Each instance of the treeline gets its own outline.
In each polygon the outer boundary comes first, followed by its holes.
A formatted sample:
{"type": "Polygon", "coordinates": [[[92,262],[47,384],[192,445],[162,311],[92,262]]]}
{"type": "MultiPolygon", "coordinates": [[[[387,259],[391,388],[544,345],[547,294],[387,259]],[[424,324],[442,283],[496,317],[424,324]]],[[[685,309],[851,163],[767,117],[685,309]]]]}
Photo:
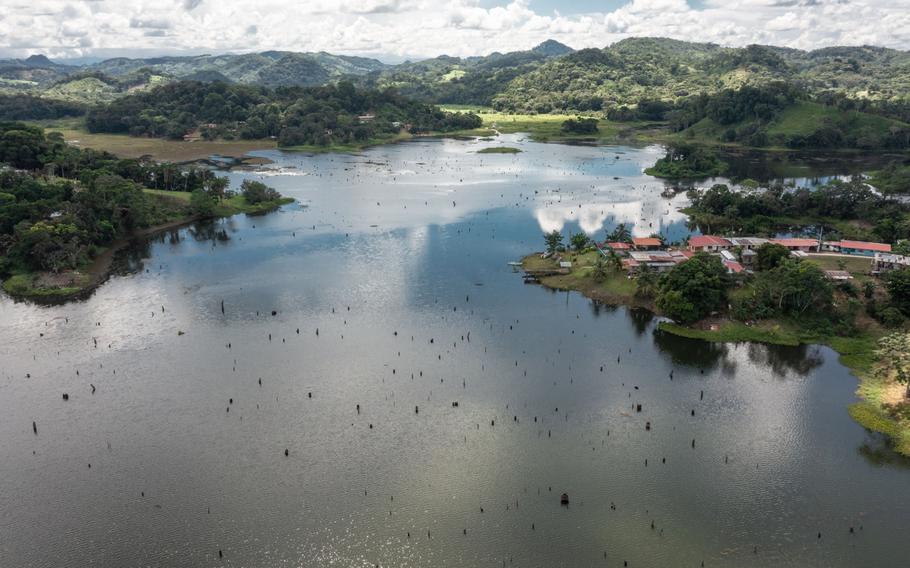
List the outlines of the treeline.
{"type": "Polygon", "coordinates": [[[86,117],[86,126],[92,132],[126,133],[135,136],[178,138],[198,129],[203,137],[240,138],[249,139],[275,137],[281,146],[351,144],[390,137],[404,130],[414,133],[478,128],[482,122],[477,115],[445,112],[434,106],[411,101],[391,90],[382,91],[359,89],[347,82],[321,87],[280,87],[274,90],[261,87],[182,81],[125,97],[105,106],[92,109],[86,117]]]}
{"type": "Polygon", "coordinates": [[[907,204],[885,197],[873,191],[862,178],[857,176],[847,181],[834,180],[818,188],[793,188],[778,184],[750,191],[736,191],[724,184],[717,184],[702,192],[692,190],[688,195],[692,203],[688,210],[692,224],[703,228],[704,232],[723,232],[751,235],[773,235],[782,225],[792,221],[803,221],[807,224],[817,223],[835,227],[841,231],[852,231],[846,237],[869,237],[891,243],[910,238],[910,221],[907,204]],[[862,221],[862,225],[871,227],[866,231],[850,221],[862,221]]]}
{"type": "Polygon", "coordinates": [[[38,97],[28,94],[0,94],[0,121],[56,119],[81,116],[87,111],[85,106],[74,102],[38,97]]]}
{"type": "MultiPolygon", "coordinates": [[[[149,163],[131,159],[121,159],[109,153],[68,146],[57,132],[46,135],[42,129],[20,123],[0,123],[0,274],[22,271],[46,270],[55,272],[78,267],[93,256],[98,247],[138,229],[194,214],[211,214],[214,200],[226,196],[227,179],[216,177],[210,170],[149,163]],[[194,191],[194,195],[206,194],[207,200],[196,199],[193,207],[201,208],[196,212],[175,199],[162,199],[145,191],[146,188],[194,191]]],[[[259,195],[272,195],[255,187],[259,195]]]]}

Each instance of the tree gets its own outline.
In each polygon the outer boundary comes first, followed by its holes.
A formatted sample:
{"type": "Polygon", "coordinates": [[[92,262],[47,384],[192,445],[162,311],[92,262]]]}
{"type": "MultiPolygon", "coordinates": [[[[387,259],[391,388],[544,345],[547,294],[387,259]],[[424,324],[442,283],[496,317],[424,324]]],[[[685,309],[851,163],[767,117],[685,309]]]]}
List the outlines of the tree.
{"type": "Polygon", "coordinates": [[[546,243],[547,252],[551,254],[555,252],[564,245],[562,242],[564,237],[559,231],[554,229],[553,231],[544,234],[544,238],[546,243]]]}
{"type": "Polygon", "coordinates": [[[676,266],[660,278],[657,300],[657,306],[665,314],[678,322],[689,323],[702,318],[714,311],[723,309],[727,303],[727,292],[732,283],[725,267],[718,256],[702,253],[698,253],[688,260],[676,266]]]}
{"type": "Polygon", "coordinates": [[[759,303],[772,312],[783,315],[798,316],[808,313],[824,314],[831,310],[833,299],[832,286],[821,269],[815,264],[792,259],[784,259],[777,267],[771,270],[759,273],[754,285],[755,297],[759,303]]]}
{"type": "Polygon", "coordinates": [[[904,398],[910,398],[910,370],[908,366],[910,362],[910,345],[907,334],[903,332],[896,332],[883,337],[880,341],[876,354],[881,362],[877,373],[885,378],[893,377],[898,383],[906,386],[904,398]]]}
{"type": "Polygon", "coordinates": [[[214,213],[215,207],[214,198],[203,190],[201,189],[195,189],[190,196],[190,206],[194,214],[204,217],[211,217],[214,213]]]}
{"type": "Polygon", "coordinates": [[[587,118],[577,117],[574,119],[569,119],[563,122],[561,126],[561,131],[564,133],[577,134],[594,134],[598,132],[598,120],[595,118],[587,118]]]}
{"type": "Polygon", "coordinates": [[[579,233],[575,233],[570,236],[570,242],[572,246],[576,251],[580,251],[587,247],[590,243],[590,239],[585,233],[581,232],[579,233]]]}
{"type": "Polygon", "coordinates": [[[614,250],[610,249],[607,257],[609,266],[613,268],[617,272],[623,270],[622,261],[618,254],[614,250]]]}
{"type": "Polygon", "coordinates": [[[612,242],[631,243],[632,241],[631,233],[624,223],[619,223],[607,236],[607,241],[612,242]]]}
{"type": "Polygon", "coordinates": [[[890,272],[885,278],[886,288],[889,292],[891,304],[898,309],[905,315],[910,315],[910,270],[906,269],[901,269],[890,272]]]}
{"type": "Polygon", "coordinates": [[[595,260],[592,271],[592,275],[595,280],[600,281],[605,280],[608,274],[608,267],[607,263],[604,258],[601,256],[595,260]]]}
{"type": "Polygon", "coordinates": [[[272,188],[260,182],[252,180],[244,180],[241,186],[241,192],[247,203],[253,205],[268,201],[273,201],[280,198],[280,194],[272,188]]]}
{"type": "Polygon", "coordinates": [[[636,281],[636,296],[649,299],[653,298],[657,295],[659,287],[659,277],[656,271],[646,264],[644,264],[639,267],[638,275],[636,281]]]}
{"type": "Polygon", "coordinates": [[[790,257],[790,251],[782,245],[774,243],[764,243],[756,249],[756,253],[755,266],[757,270],[762,271],[771,270],[775,268],[784,260],[790,257]]]}
{"type": "Polygon", "coordinates": [[[224,199],[226,190],[229,184],[228,178],[224,177],[213,177],[205,181],[205,187],[210,196],[217,199],[219,202],[224,199]]]}

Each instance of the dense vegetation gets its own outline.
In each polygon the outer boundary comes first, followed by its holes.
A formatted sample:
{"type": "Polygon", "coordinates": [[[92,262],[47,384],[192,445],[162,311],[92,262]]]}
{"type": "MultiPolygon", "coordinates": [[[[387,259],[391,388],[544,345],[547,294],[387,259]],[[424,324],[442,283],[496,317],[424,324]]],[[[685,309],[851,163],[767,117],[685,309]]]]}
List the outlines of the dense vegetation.
{"type": "Polygon", "coordinates": [[[691,205],[688,211],[692,224],[700,227],[706,232],[718,232],[749,235],[773,235],[779,230],[791,225],[822,225],[828,230],[826,237],[865,238],[891,243],[910,238],[910,219],[907,205],[876,193],[858,176],[847,181],[834,180],[818,188],[794,188],[776,184],[764,188],[735,190],[723,184],[717,184],[706,190],[690,192],[691,205]]]}
{"type": "Polygon", "coordinates": [[[67,101],[40,97],[29,94],[0,94],[0,120],[6,121],[25,120],[36,120],[55,119],[80,116],[85,113],[85,107],[80,104],[67,101]]]}
{"type": "MultiPolygon", "coordinates": [[[[201,124],[217,124],[217,128],[201,130],[202,135],[248,136],[268,132],[290,144],[320,145],[351,144],[363,139],[391,135],[388,122],[407,122],[435,130],[442,117],[417,121],[411,109],[384,114],[376,125],[358,129],[348,118],[377,110],[332,105],[318,112],[341,117],[318,120],[293,115],[274,120],[275,111],[260,109],[252,126],[243,128],[250,105],[277,105],[282,115],[294,97],[311,98],[299,89],[349,81],[382,92],[389,88],[407,98],[433,104],[465,104],[491,106],[500,112],[590,114],[616,121],[647,121],[670,125],[681,137],[697,142],[730,143],[756,147],[890,149],[910,149],[910,53],[873,47],[838,47],[807,52],[761,45],[735,48],[657,38],[629,38],[602,49],[574,50],[551,40],[529,50],[470,58],[442,57],[388,66],[375,60],[318,53],[263,52],[251,54],[141,59],[116,58],[85,67],[59,65],[38,55],[27,60],[0,61],[0,90],[26,91],[47,98],[96,104],[127,97],[135,102],[112,110],[150,111],[118,125],[109,118],[101,129],[174,137],[201,124]],[[244,112],[218,117],[212,112],[196,112],[204,101],[194,101],[189,110],[157,105],[152,94],[145,107],[135,104],[137,94],[161,85],[188,80],[252,86],[252,90],[232,93],[225,101],[238,104],[244,112]],[[178,118],[161,113],[176,109],[178,118]],[[264,93],[259,87],[279,89],[264,93]],[[253,93],[256,101],[244,100],[253,93]]],[[[6,118],[32,118],[26,114],[7,112],[6,118]]],[[[401,98],[391,106],[403,107],[401,98]]]]}
{"type": "Polygon", "coordinates": [[[676,321],[689,323],[700,320],[713,312],[725,309],[727,304],[727,291],[733,284],[719,256],[700,253],[678,265],[660,278],[656,304],[663,313],[676,321]]]}
{"type": "MultiPolygon", "coordinates": [[[[57,133],[46,134],[39,128],[18,123],[0,123],[0,274],[41,271],[58,272],[79,267],[92,258],[99,248],[139,229],[196,215],[213,214],[215,203],[228,196],[226,178],[218,178],[209,170],[120,159],[108,153],[78,149],[67,145],[57,133]],[[149,189],[182,191],[204,196],[187,205],[163,192],[157,194],[149,189]]],[[[278,199],[273,189],[255,187],[255,198],[278,199]]]]}
{"type": "MultiPolygon", "coordinates": [[[[757,87],[745,86],[738,89],[726,89],[712,95],[703,94],[687,98],[675,108],[664,113],[674,130],[681,131],[684,137],[715,142],[734,143],[755,147],[780,146],[792,148],[827,149],[848,148],[867,149],[880,148],[901,150],[910,148],[910,124],[872,113],[882,111],[880,106],[864,105],[865,112],[859,112],[848,105],[822,104],[811,100],[805,91],[786,83],[773,83],[757,87]]],[[[904,106],[895,103],[886,106],[891,109],[904,106]]]]}
{"type": "Polygon", "coordinates": [[[811,96],[844,96],[849,99],[868,99],[872,101],[905,100],[910,88],[910,56],[906,52],[872,47],[851,47],[829,48],[809,52],[775,47],[754,45],[743,48],[726,48],[711,44],[693,43],[661,38],[629,38],[602,49],[586,49],[543,62],[534,69],[515,78],[492,102],[496,109],[525,112],[571,112],[608,111],[624,106],[633,108],[642,100],[658,100],[674,103],[701,93],[711,94],[745,86],[759,86],[775,81],[804,85],[811,96]]]}
{"type": "Polygon", "coordinates": [[[881,170],[874,173],[870,179],[869,182],[882,192],[887,194],[910,193],[910,164],[902,164],[898,162],[891,162],[888,166],[881,170]]]}
{"type": "Polygon", "coordinates": [[[647,174],[655,176],[674,179],[687,178],[700,178],[709,177],[721,174],[725,169],[725,164],[721,161],[708,149],[690,144],[675,144],[668,147],[666,154],[663,158],[658,159],[654,166],[645,170],[647,174]]]}
{"type": "Polygon", "coordinates": [[[594,118],[588,118],[576,117],[578,118],[565,120],[561,126],[561,132],[568,134],[596,134],[598,131],[598,120],[594,118]]]}
{"type": "Polygon", "coordinates": [[[357,89],[350,82],[316,88],[284,87],[273,90],[261,87],[183,81],[166,85],[120,99],[111,104],[93,109],[86,117],[86,127],[93,132],[125,133],[136,136],[179,138],[198,129],[203,137],[242,138],[255,139],[275,136],[281,146],[355,144],[394,136],[404,129],[412,133],[478,128],[482,122],[476,115],[444,112],[433,106],[408,100],[394,92],[357,89]]]}

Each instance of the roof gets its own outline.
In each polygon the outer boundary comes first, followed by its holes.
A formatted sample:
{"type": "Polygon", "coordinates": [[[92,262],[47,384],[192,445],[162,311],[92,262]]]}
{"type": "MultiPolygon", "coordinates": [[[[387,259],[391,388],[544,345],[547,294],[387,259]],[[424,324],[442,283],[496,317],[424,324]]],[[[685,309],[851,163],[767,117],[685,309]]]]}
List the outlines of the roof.
{"type": "Polygon", "coordinates": [[[618,250],[627,250],[632,247],[628,243],[620,242],[606,242],[605,245],[610,248],[618,250]]]}
{"type": "Polygon", "coordinates": [[[653,237],[644,237],[640,238],[633,238],[633,244],[637,246],[660,246],[663,244],[660,239],[653,237]]]}
{"type": "Polygon", "coordinates": [[[800,238],[781,238],[771,240],[772,243],[779,244],[788,247],[814,247],[818,246],[818,239],[800,238]]]}
{"type": "Polygon", "coordinates": [[[888,253],[880,253],[876,252],[873,259],[877,262],[890,263],[906,265],[910,265],[910,257],[906,256],[888,253]]]}
{"type": "Polygon", "coordinates": [[[734,273],[740,273],[744,270],[742,265],[738,262],[730,260],[723,260],[722,262],[728,269],[734,273]]]}
{"type": "Polygon", "coordinates": [[[738,237],[734,238],[729,238],[728,241],[735,246],[759,246],[768,242],[768,239],[756,237],[738,237]]]}
{"type": "Polygon", "coordinates": [[[843,240],[839,243],[842,248],[847,248],[861,250],[865,250],[881,252],[891,252],[891,244],[859,241],[843,240]]]}
{"type": "Polygon", "coordinates": [[[701,235],[699,236],[691,236],[689,240],[689,246],[699,248],[707,246],[728,246],[731,244],[728,240],[721,237],[709,235],[701,235]]]}

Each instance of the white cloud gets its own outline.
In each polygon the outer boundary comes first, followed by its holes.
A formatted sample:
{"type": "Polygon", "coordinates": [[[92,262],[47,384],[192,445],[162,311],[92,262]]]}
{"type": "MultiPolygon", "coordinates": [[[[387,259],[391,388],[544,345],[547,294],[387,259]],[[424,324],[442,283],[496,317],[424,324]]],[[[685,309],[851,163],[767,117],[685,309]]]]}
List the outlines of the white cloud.
{"type": "Polygon", "coordinates": [[[910,0],[705,0],[702,8],[693,8],[684,0],[632,0],[611,12],[570,15],[536,12],[527,0],[505,0],[497,7],[484,7],[476,0],[211,0],[4,0],[0,18],[0,56],[22,56],[39,52],[58,57],[121,53],[236,52],[278,49],[371,55],[382,58],[421,58],[445,54],[463,56],[529,48],[545,39],[555,39],[577,48],[604,46],[629,36],[662,36],[736,46],[765,43],[808,49],[834,45],[872,44],[903,49],[910,49],[910,0]]]}

